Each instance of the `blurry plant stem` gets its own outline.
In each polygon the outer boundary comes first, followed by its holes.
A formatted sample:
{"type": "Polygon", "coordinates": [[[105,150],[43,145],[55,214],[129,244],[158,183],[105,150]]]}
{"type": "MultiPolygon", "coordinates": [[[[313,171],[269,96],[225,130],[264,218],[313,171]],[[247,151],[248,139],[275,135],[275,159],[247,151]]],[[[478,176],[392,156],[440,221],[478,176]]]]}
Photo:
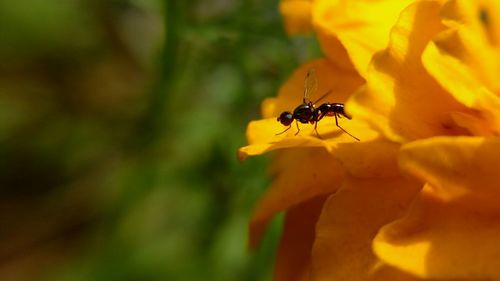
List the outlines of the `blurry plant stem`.
{"type": "Polygon", "coordinates": [[[182,16],[182,1],[174,0],[166,0],[164,3],[164,17],[165,43],[159,58],[159,64],[157,68],[155,83],[152,88],[152,93],[149,105],[145,112],[144,117],[139,122],[134,134],[133,145],[135,145],[146,148],[153,144],[163,133],[169,129],[170,124],[164,124],[169,120],[166,115],[168,112],[168,99],[172,96],[171,92],[173,91],[175,82],[176,69],[178,61],[181,24],[180,20],[182,16]]]}
{"type": "Polygon", "coordinates": [[[136,69],[140,71],[144,71],[144,67],[138,59],[137,56],[132,53],[129,44],[123,40],[123,36],[120,35],[119,26],[119,15],[116,10],[112,2],[96,0],[91,0],[93,1],[89,1],[90,8],[95,14],[100,26],[103,30],[106,39],[108,43],[112,46],[115,53],[124,58],[136,69]]]}
{"type": "MultiPolygon", "coordinates": [[[[169,106],[178,77],[177,68],[182,27],[183,5],[181,0],[164,0],[163,5],[163,16],[164,43],[156,67],[152,72],[155,76],[150,91],[150,99],[142,117],[138,119],[131,129],[129,138],[123,145],[123,151],[128,151],[132,163],[142,163],[136,167],[141,172],[131,176],[131,180],[126,183],[126,190],[113,209],[108,211],[107,216],[110,221],[118,220],[135,203],[151,189],[145,187],[153,187],[157,180],[155,172],[155,159],[151,153],[155,154],[155,144],[171,130],[172,126],[170,120],[178,117],[171,114],[169,106]]],[[[175,114],[183,113],[177,110],[175,114]]]]}

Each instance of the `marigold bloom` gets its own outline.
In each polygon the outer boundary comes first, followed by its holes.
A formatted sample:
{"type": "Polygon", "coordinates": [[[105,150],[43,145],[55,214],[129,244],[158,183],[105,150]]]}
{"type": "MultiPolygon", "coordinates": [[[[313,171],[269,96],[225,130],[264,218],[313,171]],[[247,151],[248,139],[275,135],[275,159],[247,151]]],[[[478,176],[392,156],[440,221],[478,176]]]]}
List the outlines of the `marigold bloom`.
{"type": "Polygon", "coordinates": [[[426,185],[416,198],[405,217],[384,227],[374,241],[374,250],[383,261],[421,278],[476,280],[496,280],[500,278],[499,260],[495,253],[500,252],[500,242],[496,218],[500,216],[498,186],[494,179],[496,163],[492,158],[500,152],[497,143],[499,117],[498,81],[491,77],[498,74],[498,50],[496,43],[498,25],[494,26],[493,9],[499,5],[497,1],[482,2],[466,1],[421,1],[406,10],[393,30],[388,48],[374,56],[366,87],[354,96],[350,103],[353,114],[377,127],[390,139],[404,144],[399,156],[400,169],[416,177],[426,185]],[[452,137],[458,135],[482,137],[452,137]]]}
{"type": "Polygon", "coordinates": [[[399,158],[400,169],[417,177],[425,186],[405,217],[383,228],[374,241],[374,250],[383,261],[422,278],[477,280],[496,280],[500,278],[499,258],[495,253],[500,252],[499,223],[496,219],[500,216],[498,185],[495,179],[496,157],[500,152],[497,142],[499,115],[498,81],[493,78],[498,72],[499,62],[496,41],[499,26],[492,12],[499,7],[498,1],[456,1],[427,1],[419,3],[407,11],[409,17],[406,21],[402,18],[391,35],[394,43],[383,52],[374,56],[372,78],[368,78],[367,88],[352,99],[351,110],[359,117],[379,127],[388,138],[403,143],[399,158]],[[392,95],[379,96],[384,90],[392,95]],[[460,134],[468,137],[452,137],[460,134]]]}
{"type": "Polygon", "coordinates": [[[500,7],[500,1],[435,0],[413,1],[311,1],[312,22],[328,58],[301,66],[281,89],[277,97],[263,102],[263,120],[250,122],[247,133],[249,145],[239,150],[242,157],[279,149],[271,170],[277,175],[270,189],[257,206],[250,228],[251,243],[255,245],[267,222],[277,212],[287,210],[283,236],[277,257],[276,280],[500,280],[500,220],[500,190],[495,178],[495,170],[499,163],[500,87],[500,55],[498,46],[500,23],[492,11],[500,7]],[[318,126],[323,139],[312,137],[312,127],[302,126],[299,137],[292,131],[276,137],[283,127],[274,119],[281,111],[291,110],[300,103],[304,75],[309,68],[316,68],[322,93],[332,89],[332,101],[346,103],[346,109],[354,118],[341,123],[345,129],[363,141],[357,142],[337,129],[332,122],[321,121],[318,126]]]}

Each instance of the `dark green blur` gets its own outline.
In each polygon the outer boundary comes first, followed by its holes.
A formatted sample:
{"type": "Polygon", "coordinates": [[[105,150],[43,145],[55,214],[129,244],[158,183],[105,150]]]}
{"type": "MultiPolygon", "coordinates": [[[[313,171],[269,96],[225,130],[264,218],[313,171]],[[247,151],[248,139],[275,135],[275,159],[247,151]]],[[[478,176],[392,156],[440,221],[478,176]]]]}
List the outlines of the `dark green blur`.
{"type": "Polygon", "coordinates": [[[259,118],[260,103],[264,97],[275,95],[280,85],[299,63],[317,52],[315,44],[309,38],[289,39],[284,32],[276,0],[210,0],[200,1],[124,0],[0,1],[0,280],[100,281],[179,280],[271,280],[274,254],[280,231],[280,220],[275,221],[261,248],[253,252],[246,249],[247,226],[253,205],[269,183],[266,173],[267,155],[240,162],[236,159],[236,149],[245,144],[245,128],[248,121],[259,118]]]}

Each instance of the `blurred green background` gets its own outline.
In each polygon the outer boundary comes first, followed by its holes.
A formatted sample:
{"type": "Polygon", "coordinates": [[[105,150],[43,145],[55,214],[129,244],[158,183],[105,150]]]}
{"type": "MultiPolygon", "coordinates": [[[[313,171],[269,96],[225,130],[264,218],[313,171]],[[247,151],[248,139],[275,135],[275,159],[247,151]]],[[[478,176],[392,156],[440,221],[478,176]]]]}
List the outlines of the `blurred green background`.
{"type": "Polygon", "coordinates": [[[279,238],[280,220],[275,221],[260,248],[254,252],[246,249],[247,225],[253,205],[270,182],[265,173],[269,156],[251,158],[242,163],[236,159],[236,149],[245,144],[245,128],[248,121],[258,119],[260,102],[265,97],[275,95],[280,85],[299,63],[317,54],[317,44],[310,38],[288,38],[284,31],[276,0],[219,0],[189,1],[143,0],[21,0],[0,1],[0,281],[37,280],[75,281],[105,280],[271,280],[274,249],[279,238]]]}

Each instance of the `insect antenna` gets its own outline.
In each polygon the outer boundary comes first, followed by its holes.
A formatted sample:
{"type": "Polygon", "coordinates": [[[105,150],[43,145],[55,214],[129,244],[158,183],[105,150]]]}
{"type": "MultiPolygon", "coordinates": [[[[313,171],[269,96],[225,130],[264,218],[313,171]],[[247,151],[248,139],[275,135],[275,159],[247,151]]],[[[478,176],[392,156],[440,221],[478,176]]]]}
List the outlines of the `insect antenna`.
{"type": "Polygon", "coordinates": [[[317,103],[325,98],[332,93],[332,90],[330,90],[328,91],[315,101],[313,104],[317,104],[317,103]]]}

